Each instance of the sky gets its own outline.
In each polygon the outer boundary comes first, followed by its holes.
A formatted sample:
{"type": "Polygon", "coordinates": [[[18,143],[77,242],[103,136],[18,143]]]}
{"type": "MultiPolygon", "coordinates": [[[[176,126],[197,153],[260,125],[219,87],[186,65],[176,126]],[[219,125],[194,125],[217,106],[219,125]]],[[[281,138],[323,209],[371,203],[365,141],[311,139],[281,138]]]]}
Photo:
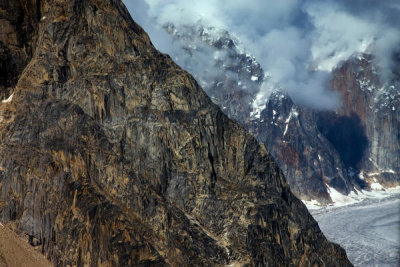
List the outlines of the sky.
{"type": "MultiPolygon", "coordinates": [[[[188,25],[200,24],[227,31],[236,38],[242,47],[256,58],[270,78],[261,86],[260,95],[266,98],[270,90],[275,87],[284,88],[296,103],[316,109],[335,109],[340,103],[339,97],[329,89],[330,72],[341,62],[358,53],[370,53],[375,55],[374,61],[383,82],[392,79],[393,53],[400,53],[400,1],[396,0],[277,0],[206,0],[198,1],[176,0],[123,0],[134,20],[140,24],[149,34],[154,45],[161,51],[172,55],[182,67],[187,68],[187,58],[181,62],[177,59],[184,54],[181,44],[166,33],[163,24],[172,23],[178,29],[188,25]]],[[[204,54],[192,58],[196,62],[192,62],[190,71],[195,72],[205,68],[212,68],[211,52],[206,49],[204,54]]]]}

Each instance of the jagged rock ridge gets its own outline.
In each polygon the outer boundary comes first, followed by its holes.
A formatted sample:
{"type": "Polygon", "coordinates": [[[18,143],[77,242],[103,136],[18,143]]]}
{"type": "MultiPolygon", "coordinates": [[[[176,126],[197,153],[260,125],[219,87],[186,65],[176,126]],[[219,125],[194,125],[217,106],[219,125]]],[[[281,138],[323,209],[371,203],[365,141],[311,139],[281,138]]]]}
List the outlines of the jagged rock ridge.
{"type": "MultiPolygon", "coordinates": [[[[13,221],[19,230],[28,235],[32,245],[41,246],[42,251],[56,266],[145,266],[150,265],[195,266],[250,265],[351,266],[343,249],[327,241],[306,208],[291,192],[282,173],[265,148],[236,123],[228,119],[209,99],[189,74],[178,67],[171,59],[154,48],[145,32],[132,19],[120,0],[21,1],[22,5],[16,5],[10,0],[1,5],[2,23],[10,23],[12,31],[20,31],[7,16],[16,8],[22,18],[31,17],[33,11],[24,7],[35,4],[30,42],[22,42],[23,47],[31,45],[32,52],[25,61],[24,70],[18,72],[17,84],[3,92],[8,99],[0,104],[0,216],[2,223],[13,221]]],[[[2,46],[9,47],[13,45],[2,40],[2,46]]]]}
{"type": "Polygon", "coordinates": [[[247,125],[252,111],[251,103],[259,91],[264,78],[264,73],[262,67],[251,54],[247,53],[241,48],[238,40],[237,40],[226,31],[211,27],[205,27],[200,22],[196,25],[184,25],[178,28],[170,22],[163,27],[174,39],[178,43],[182,46],[182,50],[173,55],[178,63],[194,75],[196,79],[204,89],[213,102],[219,106],[228,117],[236,120],[243,125],[247,125]]]}

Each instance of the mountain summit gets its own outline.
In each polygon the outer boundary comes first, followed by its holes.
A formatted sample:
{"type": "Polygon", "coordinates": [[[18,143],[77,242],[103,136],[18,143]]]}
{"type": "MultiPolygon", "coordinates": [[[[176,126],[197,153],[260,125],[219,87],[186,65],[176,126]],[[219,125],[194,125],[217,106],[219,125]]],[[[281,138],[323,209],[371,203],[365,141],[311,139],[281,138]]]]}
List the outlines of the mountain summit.
{"type": "Polygon", "coordinates": [[[8,71],[1,76],[0,131],[0,218],[3,223],[12,223],[57,266],[227,266],[351,266],[343,249],[327,241],[306,208],[291,192],[282,173],[266,149],[240,126],[226,117],[210,100],[192,77],[173,62],[170,57],[157,51],[144,31],[131,18],[124,5],[118,0],[42,0],[7,0],[0,3],[0,26],[1,68],[8,71]]]}

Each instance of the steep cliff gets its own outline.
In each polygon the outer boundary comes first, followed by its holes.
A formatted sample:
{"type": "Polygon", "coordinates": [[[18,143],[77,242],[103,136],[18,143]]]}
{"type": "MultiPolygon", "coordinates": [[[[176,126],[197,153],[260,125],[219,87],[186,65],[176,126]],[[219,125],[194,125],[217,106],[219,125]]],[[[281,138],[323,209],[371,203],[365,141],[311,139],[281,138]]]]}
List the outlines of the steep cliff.
{"type": "Polygon", "coordinates": [[[220,266],[224,265],[281,266],[295,265],[308,266],[351,266],[343,249],[327,241],[305,207],[291,192],[282,173],[266,149],[241,127],[229,119],[213,104],[191,76],[176,65],[171,59],[154,48],[145,32],[132,19],[120,0],[28,1],[15,2],[8,0],[0,6],[1,22],[10,27],[1,27],[2,58],[9,60],[1,63],[15,82],[6,83],[1,89],[5,100],[0,103],[0,218],[3,223],[14,222],[19,230],[28,235],[32,245],[41,247],[42,252],[57,266],[146,266],[150,265],[193,266],[220,266]],[[15,13],[20,18],[32,18],[28,37],[16,45],[6,39],[22,31],[12,17],[15,13]],[[30,51],[18,65],[12,49],[30,51]]]}
{"type": "MultiPolygon", "coordinates": [[[[373,188],[392,187],[400,184],[400,76],[399,70],[394,69],[390,80],[383,82],[379,75],[380,70],[376,69],[373,56],[367,54],[363,54],[345,61],[339,67],[335,69],[332,84],[333,89],[341,93],[343,104],[335,113],[321,114],[321,120],[325,122],[319,124],[327,135],[331,132],[340,133],[349,139],[349,144],[343,143],[344,137],[337,141],[332,139],[333,143],[338,149],[344,159],[349,158],[348,165],[357,171],[360,177],[370,183],[373,188]],[[348,121],[348,126],[344,122],[348,121]]],[[[400,66],[400,59],[397,59],[397,66],[400,66]]]]}
{"type": "Polygon", "coordinates": [[[240,47],[240,41],[236,39],[228,32],[217,28],[203,26],[200,22],[196,25],[186,25],[177,27],[171,23],[166,24],[164,28],[183,49],[175,51],[174,58],[180,66],[191,72],[214,103],[218,105],[227,116],[237,121],[243,125],[248,126],[253,108],[251,104],[259,91],[264,78],[264,72],[261,66],[253,56],[240,47]]]}
{"type": "Polygon", "coordinates": [[[1,1],[0,6],[0,23],[1,27],[0,34],[0,98],[5,99],[10,95],[18,80],[18,78],[21,73],[30,60],[34,49],[37,36],[37,26],[40,19],[40,1],[26,1],[1,1]]]}

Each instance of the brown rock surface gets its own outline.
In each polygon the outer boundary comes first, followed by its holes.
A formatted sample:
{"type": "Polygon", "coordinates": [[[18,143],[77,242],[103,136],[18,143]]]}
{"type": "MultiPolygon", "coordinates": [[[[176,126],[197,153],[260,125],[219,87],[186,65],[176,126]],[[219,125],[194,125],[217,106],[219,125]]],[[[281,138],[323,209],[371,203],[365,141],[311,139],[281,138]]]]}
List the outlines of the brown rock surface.
{"type": "MultiPolygon", "coordinates": [[[[25,17],[35,18],[33,36],[22,45],[32,50],[32,56],[23,71],[14,71],[17,78],[15,89],[1,89],[7,100],[0,103],[0,216],[3,222],[14,221],[18,229],[28,235],[32,245],[37,246],[56,266],[146,266],[150,265],[193,266],[219,266],[231,264],[258,266],[351,266],[343,249],[327,241],[306,208],[291,192],[281,172],[266,149],[236,123],[228,119],[209,99],[190,75],[181,69],[167,56],[157,51],[146,34],[130,17],[129,13],[119,0],[77,0],[71,1],[51,0],[37,2],[35,12],[7,0],[8,6],[12,6],[25,17]]],[[[2,44],[8,49],[14,44],[2,44]]],[[[25,1],[32,6],[36,1],[25,1]]]]}
{"type": "Polygon", "coordinates": [[[19,76],[31,58],[37,36],[36,32],[40,14],[40,0],[22,0],[20,1],[1,1],[0,4],[0,98],[3,99],[10,95],[18,80],[19,76]]]}

